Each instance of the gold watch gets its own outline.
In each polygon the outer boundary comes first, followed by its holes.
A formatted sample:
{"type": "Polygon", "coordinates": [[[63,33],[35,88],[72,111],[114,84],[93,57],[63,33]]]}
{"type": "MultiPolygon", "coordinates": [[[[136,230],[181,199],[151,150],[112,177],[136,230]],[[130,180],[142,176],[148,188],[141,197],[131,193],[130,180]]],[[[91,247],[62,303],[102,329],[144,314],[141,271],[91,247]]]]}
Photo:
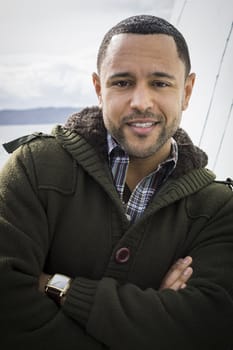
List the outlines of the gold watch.
{"type": "Polygon", "coordinates": [[[45,287],[45,293],[51,298],[58,304],[62,303],[61,302],[61,299],[65,296],[67,292],[70,287],[71,280],[72,279],[67,276],[60,274],[54,274],[48,281],[45,287]]]}

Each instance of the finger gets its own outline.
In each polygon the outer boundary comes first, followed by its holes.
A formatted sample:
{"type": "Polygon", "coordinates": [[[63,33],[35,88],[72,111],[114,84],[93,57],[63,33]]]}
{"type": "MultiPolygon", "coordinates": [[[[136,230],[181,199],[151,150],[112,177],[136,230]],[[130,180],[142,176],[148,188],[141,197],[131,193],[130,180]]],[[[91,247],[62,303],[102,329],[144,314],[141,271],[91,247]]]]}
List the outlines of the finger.
{"type": "Polygon", "coordinates": [[[186,269],[192,262],[192,258],[189,256],[188,256],[183,259],[180,259],[174,264],[172,266],[169,270],[165,276],[163,280],[160,288],[170,288],[182,275],[186,269]]]}
{"type": "Polygon", "coordinates": [[[187,282],[191,276],[193,272],[193,269],[191,267],[187,267],[184,271],[179,277],[173,284],[169,286],[169,288],[174,290],[177,291],[177,290],[185,288],[187,286],[187,282]]]}

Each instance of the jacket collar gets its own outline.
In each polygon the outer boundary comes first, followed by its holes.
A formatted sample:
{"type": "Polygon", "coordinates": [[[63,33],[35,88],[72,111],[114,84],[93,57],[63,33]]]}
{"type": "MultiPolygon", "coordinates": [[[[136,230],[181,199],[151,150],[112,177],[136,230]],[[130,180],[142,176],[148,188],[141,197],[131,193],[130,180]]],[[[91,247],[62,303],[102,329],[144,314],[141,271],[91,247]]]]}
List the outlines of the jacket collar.
{"type": "MultiPolygon", "coordinates": [[[[117,205],[125,224],[129,224],[124,214],[124,210],[118,194],[113,184],[112,177],[107,161],[107,143],[106,139],[107,133],[103,123],[101,111],[96,107],[87,108],[78,113],[76,113],[70,117],[64,127],[57,126],[53,133],[57,140],[73,157],[91,177],[95,179],[117,205]]],[[[186,133],[180,128],[174,136],[178,145],[178,161],[175,169],[167,182],[161,188],[156,196],[156,200],[151,202],[146,211],[147,214],[142,217],[145,218],[153,212],[167,205],[198,191],[215,180],[215,175],[204,167],[207,163],[207,155],[197,147],[195,147],[186,133]]]]}
{"type": "MultiPolygon", "coordinates": [[[[101,154],[106,158],[107,156],[107,133],[103,121],[102,111],[96,106],[92,107],[88,107],[84,109],[77,113],[75,113],[69,117],[65,125],[65,128],[71,131],[74,131],[80,135],[101,154]]],[[[178,159],[176,168],[172,175],[173,178],[177,178],[195,169],[203,168],[207,165],[208,159],[206,153],[199,148],[194,145],[188,135],[183,129],[179,128],[173,137],[176,141],[178,146],[178,159]]]]}

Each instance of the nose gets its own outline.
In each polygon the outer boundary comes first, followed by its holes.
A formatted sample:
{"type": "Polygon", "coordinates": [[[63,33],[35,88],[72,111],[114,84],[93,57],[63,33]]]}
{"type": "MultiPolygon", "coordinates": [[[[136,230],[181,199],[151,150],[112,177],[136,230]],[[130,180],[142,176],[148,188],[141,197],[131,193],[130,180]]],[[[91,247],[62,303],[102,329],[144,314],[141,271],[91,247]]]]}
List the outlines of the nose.
{"type": "Polygon", "coordinates": [[[136,85],[132,92],[130,104],[130,107],[135,110],[142,111],[152,109],[153,105],[153,100],[152,95],[150,90],[149,92],[148,86],[147,88],[144,84],[142,85],[136,85]]]}

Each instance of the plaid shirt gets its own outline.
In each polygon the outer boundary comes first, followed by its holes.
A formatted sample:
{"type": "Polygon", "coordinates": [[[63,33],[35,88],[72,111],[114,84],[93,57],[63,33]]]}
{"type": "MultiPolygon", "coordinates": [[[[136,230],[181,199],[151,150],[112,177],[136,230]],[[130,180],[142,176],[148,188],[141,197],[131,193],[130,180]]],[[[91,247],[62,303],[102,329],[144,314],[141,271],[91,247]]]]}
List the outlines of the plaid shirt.
{"type": "Polygon", "coordinates": [[[124,203],[124,199],[123,199],[125,187],[126,176],[129,163],[129,157],[123,149],[116,142],[108,132],[107,141],[108,139],[108,150],[109,162],[115,184],[116,188],[118,192],[122,202],[125,207],[125,212],[128,219],[132,222],[136,221],[142,215],[148,204],[150,200],[155,193],[163,182],[167,180],[167,179],[174,169],[176,165],[178,157],[178,149],[176,141],[172,138],[172,144],[170,156],[163,162],[151,173],[142,179],[137,185],[131,194],[129,199],[127,203],[124,203]]]}

